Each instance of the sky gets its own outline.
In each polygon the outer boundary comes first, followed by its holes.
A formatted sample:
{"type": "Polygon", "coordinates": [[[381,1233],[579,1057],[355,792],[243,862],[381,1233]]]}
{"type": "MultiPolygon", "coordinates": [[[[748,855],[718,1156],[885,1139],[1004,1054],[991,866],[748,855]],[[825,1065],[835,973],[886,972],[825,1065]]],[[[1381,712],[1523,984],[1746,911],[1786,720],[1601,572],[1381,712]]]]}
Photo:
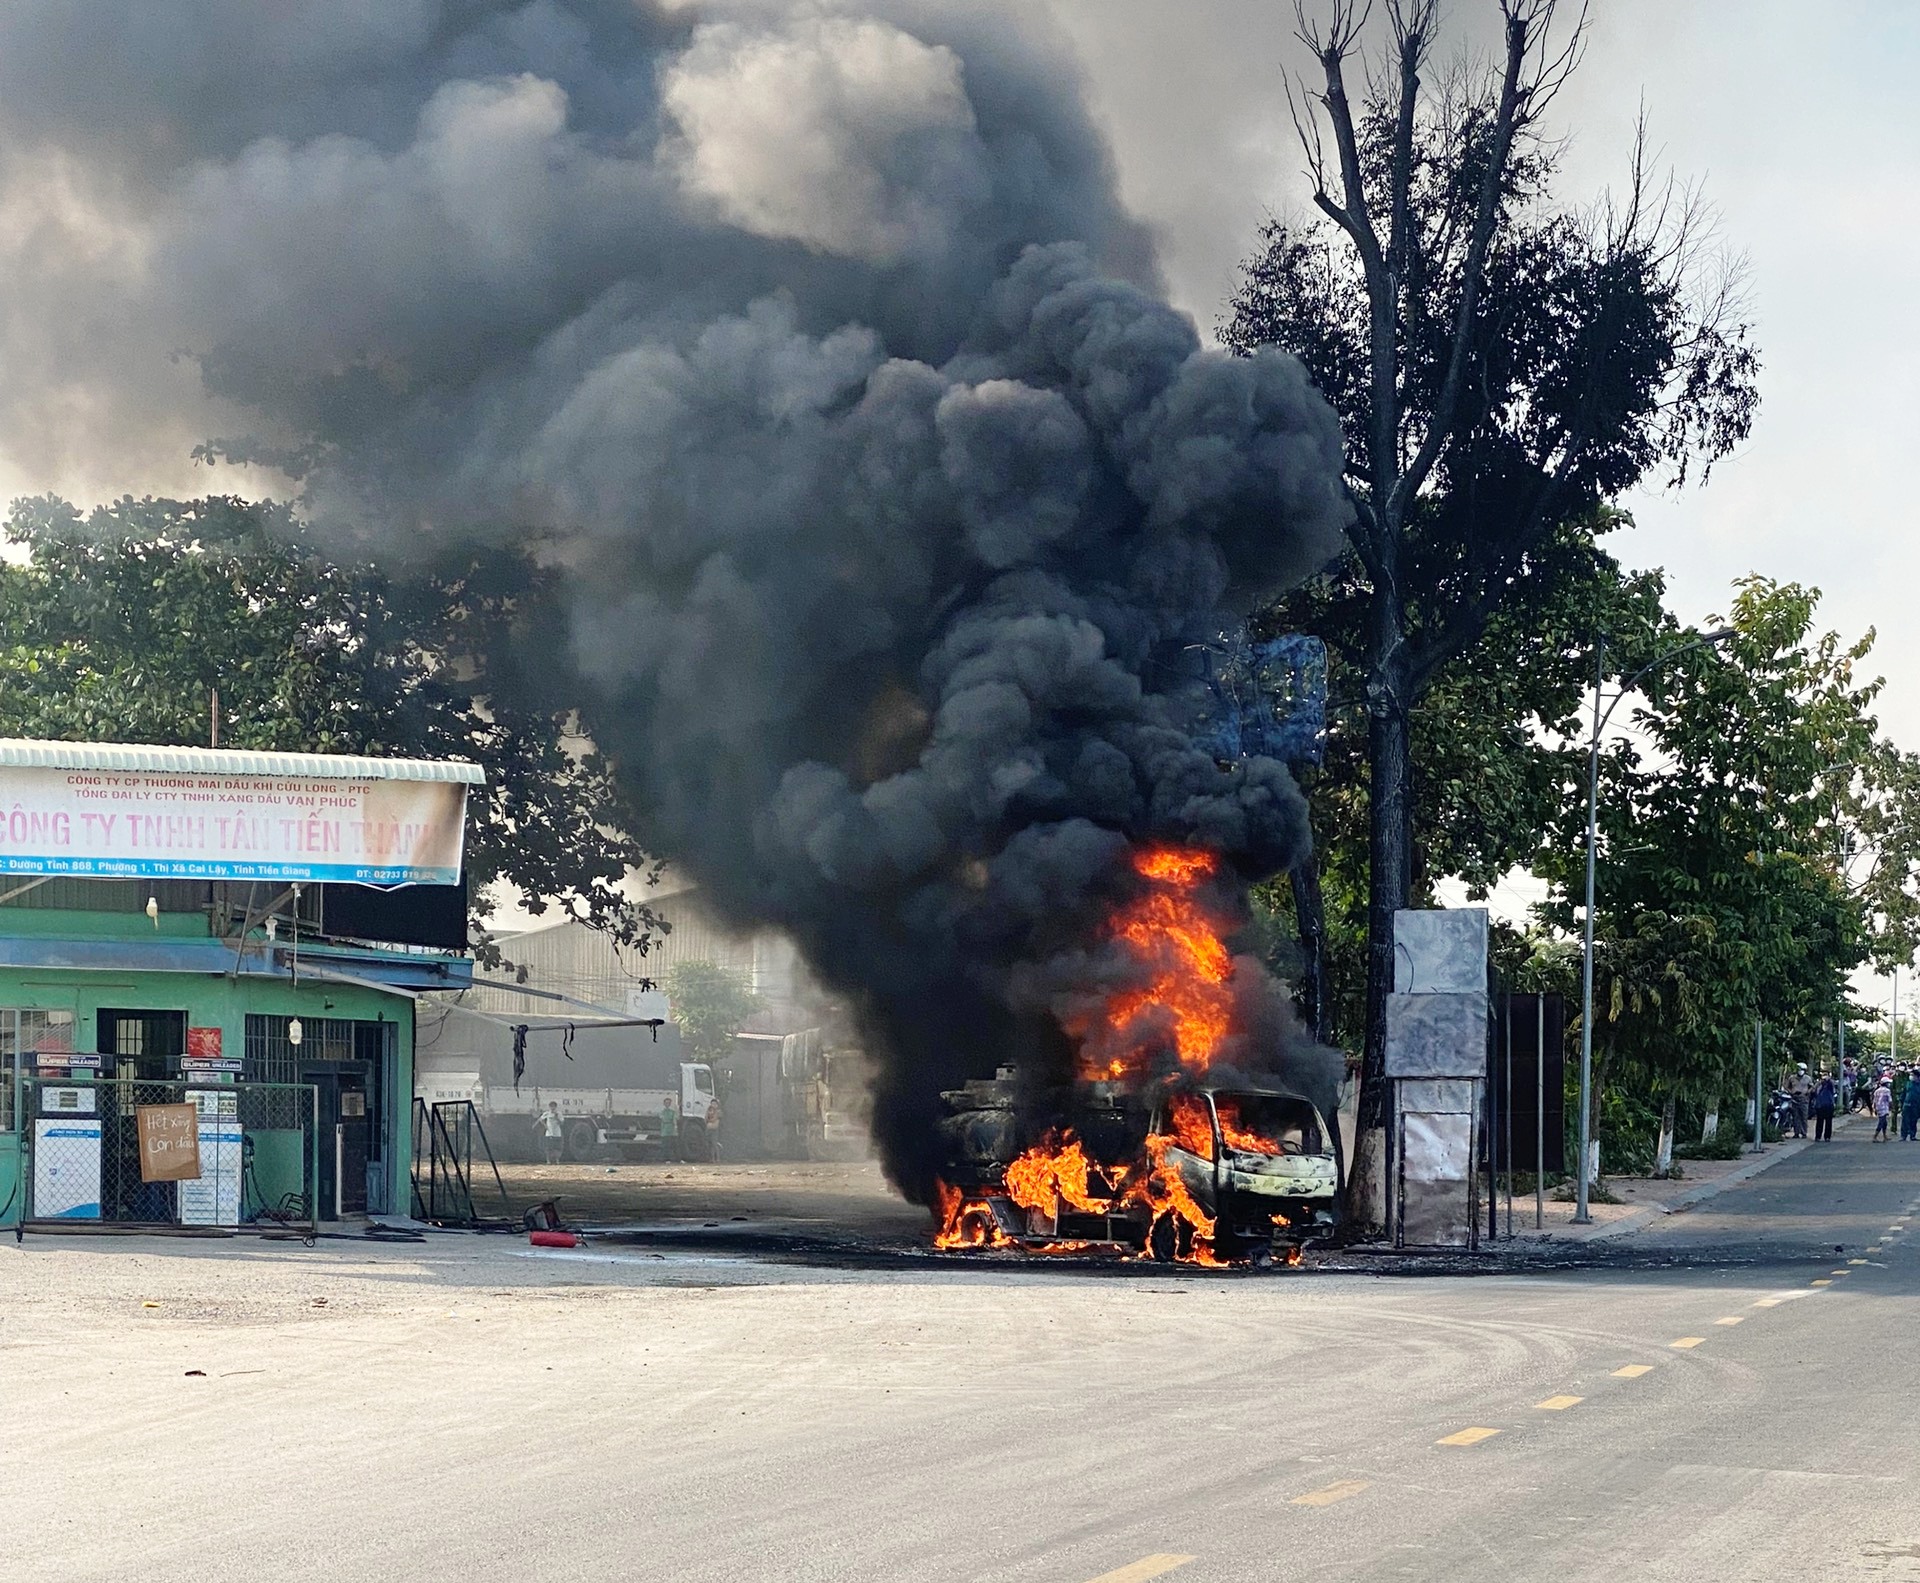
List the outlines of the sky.
{"type": "MultiPolygon", "coordinates": [[[[1702,181],[1725,245],[1746,256],[1748,301],[1762,358],[1762,409],[1748,444],[1716,468],[1707,486],[1628,499],[1637,526],[1611,541],[1627,565],[1664,567],[1674,610],[1696,622],[1724,609],[1733,580],[1754,571],[1822,589],[1821,620],[1850,636],[1873,627],[1879,639],[1868,665],[1888,678],[1878,709],[1883,728],[1906,750],[1920,750],[1920,544],[1913,533],[1908,468],[1920,422],[1920,170],[1920,5],[1890,0],[1595,0],[1587,57],[1557,104],[1558,134],[1568,138],[1562,191],[1575,201],[1619,185],[1643,105],[1653,146],[1677,176],[1702,181]]],[[[1299,209],[1309,196],[1284,95],[1284,76],[1304,63],[1285,0],[1047,0],[1086,66],[1094,112],[1114,147],[1124,199],[1154,229],[1171,297],[1207,330],[1215,325],[1264,214],[1299,209]]],[[[1488,39],[1494,0],[1451,0],[1454,36],[1472,43],[1488,39]]],[[[1488,903],[1507,916],[1523,910],[1536,887],[1511,879],[1488,903]]],[[[1857,992],[1885,1003],[1890,984],[1862,977],[1857,992]]]]}
{"type": "MultiPolygon", "coordinates": [[[[1732,580],[1754,571],[1824,589],[1823,621],[1851,636],[1873,626],[1880,636],[1873,662],[1889,679],[1879,712],[1901,746],[1920,750],[1920,631],[1909,617],[1920,553],[1906,527],[1904,468],[1920,407],[1914,356],[1920,312],[1920,110],[1911,86],[1920,63],[1920,3],[1887,0],[1594,0],[1586,59],[1555,107],[1567,141],[1562,191],[1579,201],[1622,181],[1636,117],[1644,110],[1660,159],[1682,178],[1701,180],[1726,245],[1746,255],[1748,297],[1762,359],[1762,410],[1749,443],[1717,467],[1707,487],[1627,500],[1638,525],[1612,542],[1629,565],[1665,567],[1677,613],[1701,621],[1725,607],[1732,580]]],[[[1300,207],[1307,195],[1282,84],[1304,61],[1287,0],[1031,0],[1050,14],[1083,67],[1082,90],[1111,146],[1124,202],[1152,231],[1170,298],[1209,333],[1266,213],[1300,207]]],[[[15,362],[0,387],[0,499],[51,490],[85,503],[126,491],[188,493],[237,483],[210,476],[187,458],[191,444],[237,421],[199,392],[195,364],[172,351],[172,327],[127,323],[94,340],[139,357],[139,400],[106,410],[83,378],[40,384],[18,378],[23,362],[53,365],[74,330],[29,291],[0,293],[0,339],[15,362]]],[[[74,162],[32,152],[31,179],[0,182],[0,279],[27,279],[53,233],[102,281],[138,281],[151,262],[137,229],[116,223],[116,195],[74,162]]],[[[1447,0],[1451,49],[1487,45],[1496,35],[1496,0],[1447,0]]],[[[79,308],[109,323],[110,292],[79,308]]],[[[932,10],[967,11],[961,0],[915,0],[932,10]]]]}
{"type": "MultiPolygon", "coordinates": [[[[1877,629],[1876,662],[1889,678],[1881,719],[1903,746],[1920,749],[1920,624],[1910,619],[1920,551],[1908,529],[1904,466],[1920,413],[1920,104],[1911,86],[1920,63],[1920,4],[1889,0],[1595,0],[1587,58],[1556,106],[1568,146],[1563,189],[1573,199],[1596,194],[1622,177],[1635,118],[1644,104],[1655,147],[1676,174],[1703,182],[1726,244],[1747,256],[1749,301],[1763,359],[1761,412],[1750,442],[1716,468],[1707,487],[1630,498],[1637,526],[1612,542],[1629,564],[1665,567],[1678,613],[1696,621],[1723,609],[1732,580],[1753,570],[1821,587],[1825,621],[1848,634],[1877,629]]],[[[1283,93],[1284,74],[1303,65],[1290,0],[1043,0],[1084,65],[1086,97],[1114,152],[1123,199],[1153,231],[1171,300],[1210,333],[1265,214],[1299,207],[1308,195],[1283,93]]],[[[149,358],[145,409],[119,417],[90,412],[86,387],[36,388],[28,401],[8,401],[0,446],[0,499],[51,489],[86,502],[129,490],[192,492],[215,484],[186,454],[228,415],[200,399],[190,360],[149,358]]],[[[32,249],[41,225],[87,207],[55,174],[33,184],[29,211],[0,202],[0,275],[32,249]]],[[[1494,37],[1495,0],[1449,0],[1449,49],[1484,46],[1494,37]]],[[[36,339],[31,302],[15,296],[0,315],[16,357],[36,339]]],[[[92,211],[78,225],[103,255],[125,242],[92,211]]]]}
{"type": "MultiPolygon", "coordinates": [[[[1890,679],[1881,717],[1905,747],[1920,748],[1920,625],[1910,620],[1920,549],[1908,531],[1907,461],[1920,410],[1920,103],[1911,86],[1920,57],[1920,7],[1897,0],[1809,5],[1788,0],[1597,0],[1586,59],[1556,107],[1568,145],[1562,191],[1577,201],[1620,183],[1642,103],[1655,149],[1678,176],[1703,180],[1725,244],[1747,256],[1750,306],[1763,359],[1761,412],[1748,445],[1717,467],[1707,488],[1629,499],[1637,527],[1612,542],[1629,564],[1667,568],[1678,613],[1697,620],[1723,608],[1731,581],[1751,571],[1821,587],[1825,621],[1850,634],[1877,628],[1876,657],[1890,679]]],[[[1047,0],[1086,65],[1095,113],[1114,146],[1124,198],[1154,229],[1172,299],[1210,330],[1266,213],[1300,208],[1309,196],[1283,93],[1284,75],[1303,63],[1286,0],[1047,0]]],[[[1452,0],[1456,39],[1486,38],[1493,0],[1452,0]]]]}

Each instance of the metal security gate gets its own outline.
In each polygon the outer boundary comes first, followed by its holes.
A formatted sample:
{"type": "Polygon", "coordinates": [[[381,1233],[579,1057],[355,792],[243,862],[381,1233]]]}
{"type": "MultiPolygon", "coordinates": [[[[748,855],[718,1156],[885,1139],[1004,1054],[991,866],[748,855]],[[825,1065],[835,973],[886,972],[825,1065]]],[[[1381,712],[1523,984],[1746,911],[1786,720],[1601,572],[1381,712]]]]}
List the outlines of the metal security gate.
{"type": "Polygon", "coordinates": [[[131,1228],[159,1232],[294,1232],[312,1239],[318,1231],[317,1089],[306,1083],[221,1083],[40,1077],[23,1079],[21,1116],[23,1213],[17,1231],[131,1228]]]}

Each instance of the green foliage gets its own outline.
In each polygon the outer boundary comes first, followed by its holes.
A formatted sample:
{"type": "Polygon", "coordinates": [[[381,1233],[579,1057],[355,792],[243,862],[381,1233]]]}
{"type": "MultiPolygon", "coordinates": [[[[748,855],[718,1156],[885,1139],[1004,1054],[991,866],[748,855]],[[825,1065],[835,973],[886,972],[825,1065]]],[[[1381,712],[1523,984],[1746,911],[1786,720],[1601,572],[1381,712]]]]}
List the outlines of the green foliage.
{"type": "Polygon", "coordinates": [[[1729,1127],[1724,1122],[1712,1140],[1676,1143],[1672,1153],[1677,1160],[1706,1161],[1725,1161],[1740,1159],[1746,1151],[1748,1140],[1738,1127],[1729,1127]]]}
{"type": "MultiPolygon", "coordinates": [[[[1875,724],[1867,709],[1879,685],[1854,676],[1870,640],[1850,645],[1813,629],[1814,591],[1752,577],[1741,584],[1730,615],[1734,638],[1718,646],[1683,647],[1698,637],[1665,622],[1615,639],[1630,672],[1669,654],[1641,680],[1627,735],[1614,725],[1601,759],[1600,856],[1596,882],[1595,1083],[1658,1099],[1670,1094],[1705,1102],[1746,1093],[1751,1083],[1754,1018],[1764,1019],[1772,1059],[1820,1059],[1831,1043],[1831,1017],[1842,1012],[1845,977],[1871,950],[1871,919],[1841,869],[1859,763],[1874,751],[1875,724]]],[[[1554,887],[1543,921],[1569,936],[1576,930],[1584,884],[1584,805],[1571,796],[1533,865],[1554,887]]]]}
{"type": "MultiPolygon", "coordinates": [[[[1460,875],[1482,894],[1516,863],[1564,801],[1568,775],[1553,745],[1585,686],[1590,635],[1619,605],[1658,601],[1657,578],[1627,578],[1595,547],[1618,497],[1643,483],[1700,477],[1747,435],[1756,409],[1758,364],[1728,278],[1702,266],[1700,214],[1683,195],[1656,190],[1638,156],[1627,201],[1575,210],[1554,194],[1559,147],[1541,138],[1531,100],[1556,78],[1544,32],[1518,31],[1500,72],[1424,72],[1438,19],[1431,7],[1393,13],[1387,57],[1350,93],[1346,73],[1361,58],[1360,27],[1329,22],[1314,47],[1328,84],[1303,115],[1316,213],[1271,221],[1219,328],[1225,344],[1245,354],[1273,345],[1298,355],[1339,415],[1345,436],[1351,556],[1270,618],[1328,639],[1336,710],[1326,768],[1306,779],[1320,848],[1318,882],[1302,884],[1304,961],[1325,960],[1318,998],[1334,1038],[1364,1046],[1361,1126],[1384,1125],[1384,1011],[1393,911],[1429,902],[1436,879],[1460,875]]],[[[1287,911],[1285,889],[1270,887],[1267,907],[1287,911]]]]}
{"type": "Polygon", "coordinates": [[[675,1020],[696,1057],[710,1063],[729,1052],[734,1038],[761,1004],[746,974],[706,961],[680,963],[667,972],[664,981],[675,1020]]]}
{"type": "MultiPolygon", "coordinates": [[[[466,854],[476,924],[492,902],[514,899],[538,915],[551,905],[641,948],[660,921],[626,897],[621,883],[649,858],[625,835],[615,783],[572,710],[556,701],[552,675],[513,669],[516,637],[549,619],[547,574],[523,555],[476,554],[411,570],[405,578],[328,553],[284,505],[227,498],[121,500],[85,515],[53,497],[16,501],[5,531],[27,560],[0,562],[0,735],[190,745],[208,742],[212,691],[220,693],[222,745],[266,750],[468,759],[484,766],[488,783],[470,796],[466,854]]],[[[497,963],[498,952],[482,942],[482,959],[497,963]]]]}
{"type": "MultiPolygon", "coordinates": [[[[1413,906],[1432,906],[1438,879],[1462,879],[1473,897],[1485,897],[1507,872],[1532,860],[1542,831],[1559,818],[1577,784],[1580,755],[1566,744],[1590,679],[1595,621],[1645,622],[1659,619],[1662,588],[1657,574],[1627,574],[1598,546],[1598,536],[1626,519],[1606,511],[1556,530],[1533,560],[1534,577],[1491,617],[1485,634],[1437,676],[1422,703],[1411,712],[1413,906]]],[[[1368,593],[1357,564],[1349,560],[1286,598],[1259,618],[1262,630],[1310,630],[1328,642],[1329,729],[1323,763],[1299,774],[1310,800],[1325,911],[1327,983],[1333,1041],[1352,1047],[1361,1041],[1365,1007],[1370,772],[1365,677],[1368,593]]],[[[1285,877],[1262,888],[1264,905],[1288,928],[1298,927],[1285,877]]],[[[1269,958],[1284,969],[1295,966],[1295,955],[1276,951],[1269,958]]]]}

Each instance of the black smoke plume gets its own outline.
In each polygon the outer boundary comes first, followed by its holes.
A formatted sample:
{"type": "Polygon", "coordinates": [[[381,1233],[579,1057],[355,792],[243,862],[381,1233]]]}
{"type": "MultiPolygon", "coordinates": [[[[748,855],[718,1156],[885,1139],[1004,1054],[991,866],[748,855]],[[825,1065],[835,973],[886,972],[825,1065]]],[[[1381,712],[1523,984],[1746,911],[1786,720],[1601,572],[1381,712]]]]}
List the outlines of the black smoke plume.
{"type": "Polygon", "coordinates": [[[1100,922],[1132,880],[1125,856],[1142,839],[1200,844],[1225,856],[1239,889],[1304,851],[1305,812],[1287,770],[1263,759],[1222,768],[1192,734],[1200,704],[1191,650],[1329,557],[1341,523],[1339,427],[1292,359],[1215,353],[1157,297],[1149,243],[1124,213],[1066,53],[1024,5],[636,3],[632,0],[368,4],[78,0],[0,15],[0,177],[13,213],[45,214],[43,246],[11,263],[10,422],[25,425],[33,383],[82,392],[108,432],[134,435],[183,421],[140,392],[179,391],[180,348],[198,377],[190,416],[226,438],[205,454],[273,466],[300,483],[308,513],[399,558],[444,538],[540,533],[571,576],[565,628],[529,639],[584,688],[595,737],[619,764],[643,836],[736,920],[790,930],[819,976],[853,1001],[880,1067],[875,1129],[895,1180],[924,1196],[938,1090],[1009,1059],[1062,1064],[1061,1004],[1127,964],[1100,943],[1100,922]]]}

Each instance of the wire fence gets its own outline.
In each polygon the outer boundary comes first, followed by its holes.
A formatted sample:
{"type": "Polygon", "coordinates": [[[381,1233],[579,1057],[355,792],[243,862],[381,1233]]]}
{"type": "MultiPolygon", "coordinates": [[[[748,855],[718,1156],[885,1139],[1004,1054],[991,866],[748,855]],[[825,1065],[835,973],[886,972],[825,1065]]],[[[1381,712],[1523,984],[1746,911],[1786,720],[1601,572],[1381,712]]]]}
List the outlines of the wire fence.
{"type": "Polygon", "coordinates": [[[22,1084],[23,1211],[19,1230],[127,1227],[153,1231],[292,1231],[312,1239],[318,1232],[317,1090],[313,1084],[32,1078],[22,1084]]]}

